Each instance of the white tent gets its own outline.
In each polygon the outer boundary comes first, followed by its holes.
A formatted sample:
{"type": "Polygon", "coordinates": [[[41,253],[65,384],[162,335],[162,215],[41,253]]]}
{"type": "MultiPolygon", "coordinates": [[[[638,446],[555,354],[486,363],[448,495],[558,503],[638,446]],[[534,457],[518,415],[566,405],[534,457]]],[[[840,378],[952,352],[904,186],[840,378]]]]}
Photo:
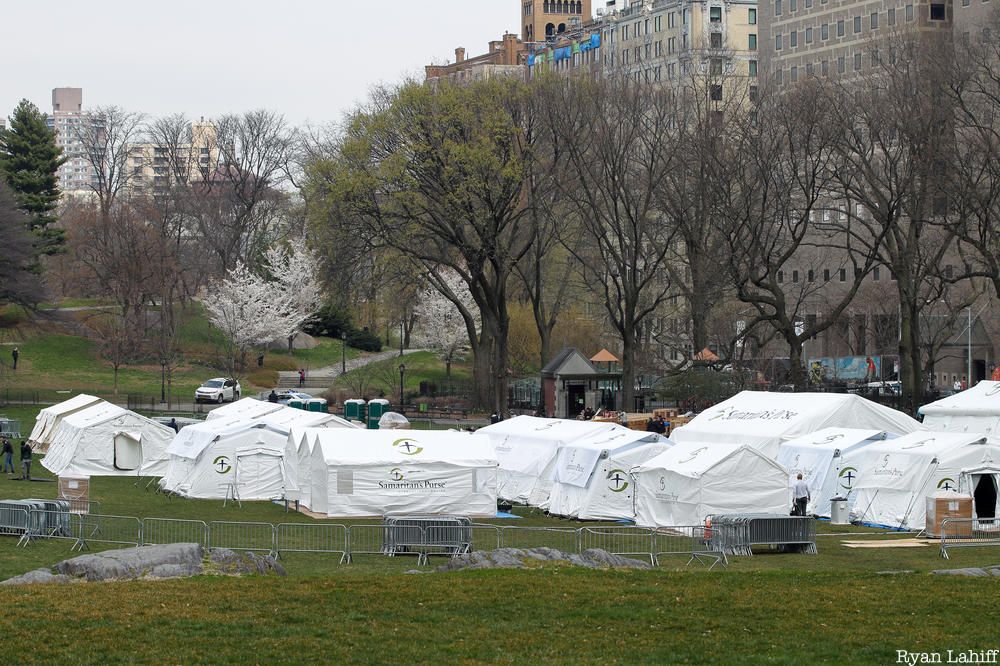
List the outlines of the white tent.
{"type": "Polygon", "coordinates": [[[288,477],[285,459],[285,446],[289,430],[258,421],[213,419],[181,430],[167,449],[170,459],[168,469],[161,482],[163,489],[186,497],[208,499],[238,498],[242,500],[266,500],[284,497],[288,477]]]}
{"type": "Polygon", "coordinates": [[[35,424],[28,438],[35,451],[39,453],[46,453],[51,443],[51,437],[63,418],[104,401],[97,397],[86,394],[80,394],[72,398],[52,406],[42,409],[37,416],[35,424]]]}
{"type": "Polygon", "coordinates": [[[788,470],[789,506],[792,501],[791,491],[797,480],[797,474],[801,473],[810,490],[810,500],[807,510],[810,515],[830,517],[831,499],[836,496],[850,499],[858,472],[851,467],[843,464],[844,456],[856,452],[859,448],[897,435],[878,430],[846,428],[826,428],[819,431],[781,443],[776,461],[788,470]]]}
{"type": "Polygon", "coordinates": [[[211,410],[206,414],[206,420],[221,419],[229,419],[236,417],[247,419],[256,418],[266,414],[280,410],[285,407],[281,404],[258,400],[254,398],[247,397],[211,410]]]}
{"type": "Polygon", "coordinates": [[[880,430],[903,434],[921,430],[921,424],[903,413],[853,394],[819,393],[787,393],[744,391],[704,411],[687,424],[672,430],[671,439],[678,443],[694,442],[711,443],[739,443],[751,445],[770,457],[776,457],[781,442],[830,427],[845,427],[880,430]]]}
{"type": "Polygon", "coordinates": [[[1000,440],[1000,382],[992,381],[981,381],[975,386],[932,403],[922,406],[918,411],[923,417],[923,423],[926,428],[936,431],[984,433],[992,438],[1000,440]]]}
{"type": "Polygon", "coordinates": [[[995,515],[997,481],[1000,476],[1000,447],[988,443],[981,433],[945,433],[925,431],[871,444],[845,456],[844,463],[858,470],[852,507],[852,517],[860,521],[893,527],[921,529],[925,526],[926,498],[941,490],[959,489],[974,495],[977,515],[995,515]]]}
{"type": "Polygon", "coordinates": [[[495,450],[500,466],[498,477],[498,494],[502,500],[546,508],[552,483],[551,476],[558,448],[582,439],[625,428],[614,423],[519,416],[478,429],[477,433],[488,436],[495,450]]]}
{"type": "Polygon", "coordinates": [[[298,427],[350,428],[355,429],[362,427],[335,415],[321,412],[312,412],[279,405],[280,409],[252,417],[252,420],[262,422],[288,430],[298,427]]]}
{"type": "Polygon", "coordinates": [[[634,518],[634,486],[628,472],[634,467],[659,455],[672,445],[671,441],[657,434],[621,428],[602,433],[590,438],[576,441],[560,447],[555,460],[553,480],[548,506],[550,514],[585,520],[609,520],[630,519],[634,518]]]}
{"type": "Polygon", "coordinates": [[[492,517],[496,515],[497,460],[488,438],[475,434],[446,431],[410,432],[344,429],[340,430],[315,431],[316,441],[311,452],[310,479],[310,509],[334,517],[363,517],[396,514],[453,514],[476,517],[492,517]]]}
{"type": "Polygon", "coordinates": [[[101,402],[63,418],[51,435],[51,445],[41,464],[57,476],[117,476],[136,475],[163,476],[167,461],[165,450],[175,433],[172,429],[131,411],[105,402],[101,402]]]}
{"type": "Polygon", "coordinates": [[[699,525],[710,515],[733,513],[774,513],[787,515],[790,509],[787,488],[787,472],[782,466],[756,449],[744,444],[710,444],[690,443],[677,444],[658,456],[634,468],[636,523],[641,526],[676,526],[699,525]]]}

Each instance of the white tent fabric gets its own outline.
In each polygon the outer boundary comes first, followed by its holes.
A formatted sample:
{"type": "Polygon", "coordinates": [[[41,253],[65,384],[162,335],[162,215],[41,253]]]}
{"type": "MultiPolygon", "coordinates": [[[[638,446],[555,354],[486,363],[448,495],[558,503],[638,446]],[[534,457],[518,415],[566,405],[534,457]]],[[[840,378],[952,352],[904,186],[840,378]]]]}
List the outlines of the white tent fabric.
{"type": "Polygon", "coordinates": [[[642,526],[675,526],[700,525],[708,515],[734,513],[788,513],[787,472],[782,466],[756,449],[744,444],[723,443],[709,444],[688,442],[677,444],[658,456],[637,466],[631,471],[635,484],[636,524],[642,526]]]}
{"type": "Polygon", "coordinates": [[[476,517],[492,517],[496,514],[497,460],[488,438],[475,434],[446,431],[423,431],[404,435],[397,431],[340,430],[312,431],[316,438],[310,458],[310,510],[333,517],[364,517],[394,514],[453,514],[476,517]]]}
{"type": "Polygon", "coordinates": [[[826,428],[816,432],[784,442],[780,446],[776,461],[788,470],[789,506],[792,502],[792,490],[797,480],[797,474],[801,473],[810,490],[810,501],[807,507],[807,513],[830,518],[831,500],[835,496],[850,499],[857,473],[854,469],[843,464],[844,456],[866,445],[889,438],[895,438],[897,434],[871,429],[837,428],[826,428]]]}
{"type": "Polygon", "coordinates": [[[584,520],[609,520],[632,519],[634,515],[634,485],[628,473],[632,468],[655,457],[672,445],[671,441],[655,433],[621,429],[606,432],[560,447],[555,460],[553,482],[549,499],[549,510],[552,514],[584,520]]]}
{"type": "Polygon", "coordinates": [[[110,403],[101,402],[62,418],[52,434],[50,448],[40,464],[57,476],[162,476],[167,466],[166,449],[175,433],[172,429],[145,417],[110,403]]]}
{"type": "Polygon", "coordinates": [[[787,393],[744,391],[704,411],[687,424],[672,430],[671,439],[678,443],[694,442],[713,443],[740,443],[752,446],[772,458],[777,456],[781,442],[830,427],[845,427],[880,430],[903,434],[923,429],[920,423],[901,412],[852,394],[820,393],[787,393]]]}
{"type": "Polygon", "coordinates": [[[36,418],[35,424],[28,438],[34,450],[39,453],[46,453],[51,443],[51,437],[63,418],[104,401],[97,397],[86,394],[80,394],[67,400],[43,409],[39,413],[36,418]]]}
{"type": "Polygon", "coordinates": [[[933,431],[983,433],[1000,442],[1000,382],[992,381],[981,381],[975,386],[932,403],[922,406],[918,411],[923,417],[923,425],[933,431]]]}
{"type": "MultiPolygon", "coordinates": [[[[498,494],[501,499],[511,502],[546,508],[552,484],[552,474],[557,452],[560,446],[571,444],[582,439],[594,437],[604,433],[626,429],[614,423],[519,416],[478,429],[477,433],[488,436],[495,450],[500,466],[498,477],[498,494]]],[[[596,454],[589,453],[595,459],[596,454]]]]}
{"type": "Polygon", "coordinates": [[[318,412],[312,412],[280,405],[280,409],[268,412],[252,417],[253,420],[265,423],[288,430],[298,427],[314,427],[359,428],[359,426],[333,414],[318,412]]]}
{"type": "Polygon", "coordinates": [[[241,500],[266,500],[284,497],[288,477],[285,448],[289,430],[260,421],[215,419],[181,429],[168,448],[169,462],[167,472],[161,481],[162,489],[190,498],[213,499],[237,497],[241,500]]]}
{"type": "Polygon", "coordinates": [[[246,419],[255,418],[286,408],[282,405],[248,397],[213,409],[207,413],[206,420],[223,419],[230,419],[234,417],[240,417],[246,419]]]}
{"type": "Polygon", "coordinates": [[[1000,462],[1000,447],[988,443],[981,433],[946,433],[925,431],[870,444],[846,455],[843,463],[857,469],[852,506],[852,517],[860,521],[900,528],[921,529],[925,527],[926,511],[926,498],[941,490],[948,490],[960,487],[963,474],[978,469],[995,469],[1000,462]]]}
{"type": "Polygon", "coordinates": [[[396,412],[385,412],[380,418],[378,423],[379,429],[394,429],[399,430],[406,429],[410,429],[411,425],[408,419],[403,415],[396,412]]]}

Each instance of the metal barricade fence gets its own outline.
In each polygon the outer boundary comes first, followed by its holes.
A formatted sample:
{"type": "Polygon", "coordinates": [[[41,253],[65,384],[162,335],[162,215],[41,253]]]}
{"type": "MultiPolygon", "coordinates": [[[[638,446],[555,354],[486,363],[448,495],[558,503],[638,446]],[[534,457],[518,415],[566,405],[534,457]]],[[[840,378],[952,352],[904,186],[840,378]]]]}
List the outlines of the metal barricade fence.
{"type": "Polygon", "coordinates": [[[474,551],[489,550],[494,550],[501,547],[501,528],[495,525],[474,523],[470,526],[471,538],[470,550],[474,551]]]}
{"type": "Polygon", "coordinates": [[[29,524],[31,525],[31,530],[26,536],[25,543],[32,539],[56,539],[60,538],[77,540],[80,533],[80,521],[79,514],[74,514],[66,510],[43,510],[35,509],[30,512],[29,524]]]}
{"type": "MultiPolygon", "coordinates": [[[[415,515],[411,516],[385,516],[383,523],[389,531],[389,538],[392,543],[399,540],[394,531],[411,526],[420,528],[422,532],[421,550],[425,555],[438,554],[455,556],[467,552],[471,549],[472,535],[471,531],[472,521],[466,516],[428,516],[415,515]]],[[[401,537],[408,540],[413,536],[404,532],[401,537]]]]}
{"type": "Polygon", "coordinates": [[[551,548],[568,553],[579,553],[579,531],[573,528],[519,527],[506,526],[501,528],[501,547],[525,549],[543,547],[551,548]]]}
{"type": "Polygon", "coordinates": [[[340,524],[281,523],[275,526],[275,550],[278,557],[284,552],[340,553],[342,563],[346,560],[348,551],[348,529],[346,525],[340,524]]]}
{"type": "Polygon", "coordinates": [[[711,561],[710,569],[721,562],[724,566],[729,563],[720,539],[713,539],[712,529],[701,525],[694,526],[678,526],[667,528],[657,528],[654,532],[654,545],[653,552],[655,564],[660,564],[660,558],[665,556],[680,555],[688,558],[686,565],[690,565],[693,561],[704,562],[711,561]]]}
{"type": "Polygon", "coordinates": [[[0,502],[0,534],[13,535],[23,535],[30,531],[30,507],[23,503],[15,501],[0,502]]]}
{"type": "Polygon", "coordinates": [[[710,537],[713,544],[727,554],[753,556],[752,545],[778,546],[784,549],[793,548],[809,554],[816,554],[815,520],[808,517],[778,515],[774,514],[729,514],[712,516],[710,520],[710,537]]]}
{"type": "Polygon", "coordinates": [[[410,524],[383,524],[382,529],[383,538],[382,553],[392,557],[399,555],[418,555],[418,564],[427,564],[427,533],[421,526],[410,524]]]}
{"type": "Polygon", "coordinates": [[[271,523],[255,522],[213,521],[208,524],[208,545],[210,549],[224,548],[231,550],[266,552],[271,556],[275,556],[275,528],[271,523]]]}
{"type": "Polygon", "coordinates": [[[142,522],[142,539],[144,545],[154,545],[176,543],[196,543],[206,548],[209,548],[209,540],[208,525],[204,521],[198,520],[158,518],[145,518],[142,522]]]}
{"type": "Polygon", "coordinates": [[[138,547],[142,542],[142,522],[137,517],[94,514],[85,515],[77,514],[79,518],[79,531],[76,543],[72,546],[72,550],[82,550],[89,547],[90,542],[106,543],[138,547]]]}
{"type": "Polygon", "coordinates": [[[654,553],[655,545],[655,531],[646,528],[626,526],[618,527],[610,526],[608,527],[587,527],[579,528],[579,537],[578,546],[581,553],[590,549],[601,549],[615,555],[641,557],[649,559],[652,566],[656,564],[654,553]]]}
{"type": "Polygon", "coordinates": [[[368,554],[379,555],[384,554],[383,537],[384,529],[383,525],[359,524],[348,527],[348,544],[347,551],[344,561],[348,563],[352,562],[354,556],[368,554]]]}
{"type": "Polygon", "coordinates": [[[945,518],[941,522],[940,553],[943,558],[949,559],[948,548],[963,547],[979,547],[1000,546],[1000,520],[990,519],[989,520],[945,518]]]}

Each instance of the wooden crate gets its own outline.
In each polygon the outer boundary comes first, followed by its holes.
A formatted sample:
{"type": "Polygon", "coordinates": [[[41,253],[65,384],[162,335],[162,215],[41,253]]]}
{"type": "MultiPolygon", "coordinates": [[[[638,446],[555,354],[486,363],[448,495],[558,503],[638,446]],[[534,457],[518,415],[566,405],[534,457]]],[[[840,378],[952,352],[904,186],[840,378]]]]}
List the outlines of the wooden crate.
{"type": "Polygon", "coordinates": [[[70,513],[86,514],[89,513],[89,477],[64,477],[60,476],[58,479],[58,492],[57,499],[69,501],[70,513]]]}
{"type": "Polygon", "coordinates": [[[947,526],[948,536],[959,537],[972,536],[973,500],[972,496],[954,494],[953,498],[936,496],[927,498],[927,513],[925,527],[928,536],[939,537],[941,533],[941,523],[946,519],[965,519],[971,521],[951,524],[947,526]]]}

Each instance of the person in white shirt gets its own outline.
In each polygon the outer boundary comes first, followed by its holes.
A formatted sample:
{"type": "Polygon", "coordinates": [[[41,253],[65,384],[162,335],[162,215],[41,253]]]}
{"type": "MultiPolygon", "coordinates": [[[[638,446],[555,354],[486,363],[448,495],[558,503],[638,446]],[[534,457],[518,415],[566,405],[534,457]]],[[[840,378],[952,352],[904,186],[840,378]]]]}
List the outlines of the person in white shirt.
{"type": "Polygon", "coordinates": [[[803,480],[802,474],[798,472],[796,482],[793,489],[794,515],[802,516],[806,516],[808,502],[810,501],[810,495],[808,485],[803,480]]]}

